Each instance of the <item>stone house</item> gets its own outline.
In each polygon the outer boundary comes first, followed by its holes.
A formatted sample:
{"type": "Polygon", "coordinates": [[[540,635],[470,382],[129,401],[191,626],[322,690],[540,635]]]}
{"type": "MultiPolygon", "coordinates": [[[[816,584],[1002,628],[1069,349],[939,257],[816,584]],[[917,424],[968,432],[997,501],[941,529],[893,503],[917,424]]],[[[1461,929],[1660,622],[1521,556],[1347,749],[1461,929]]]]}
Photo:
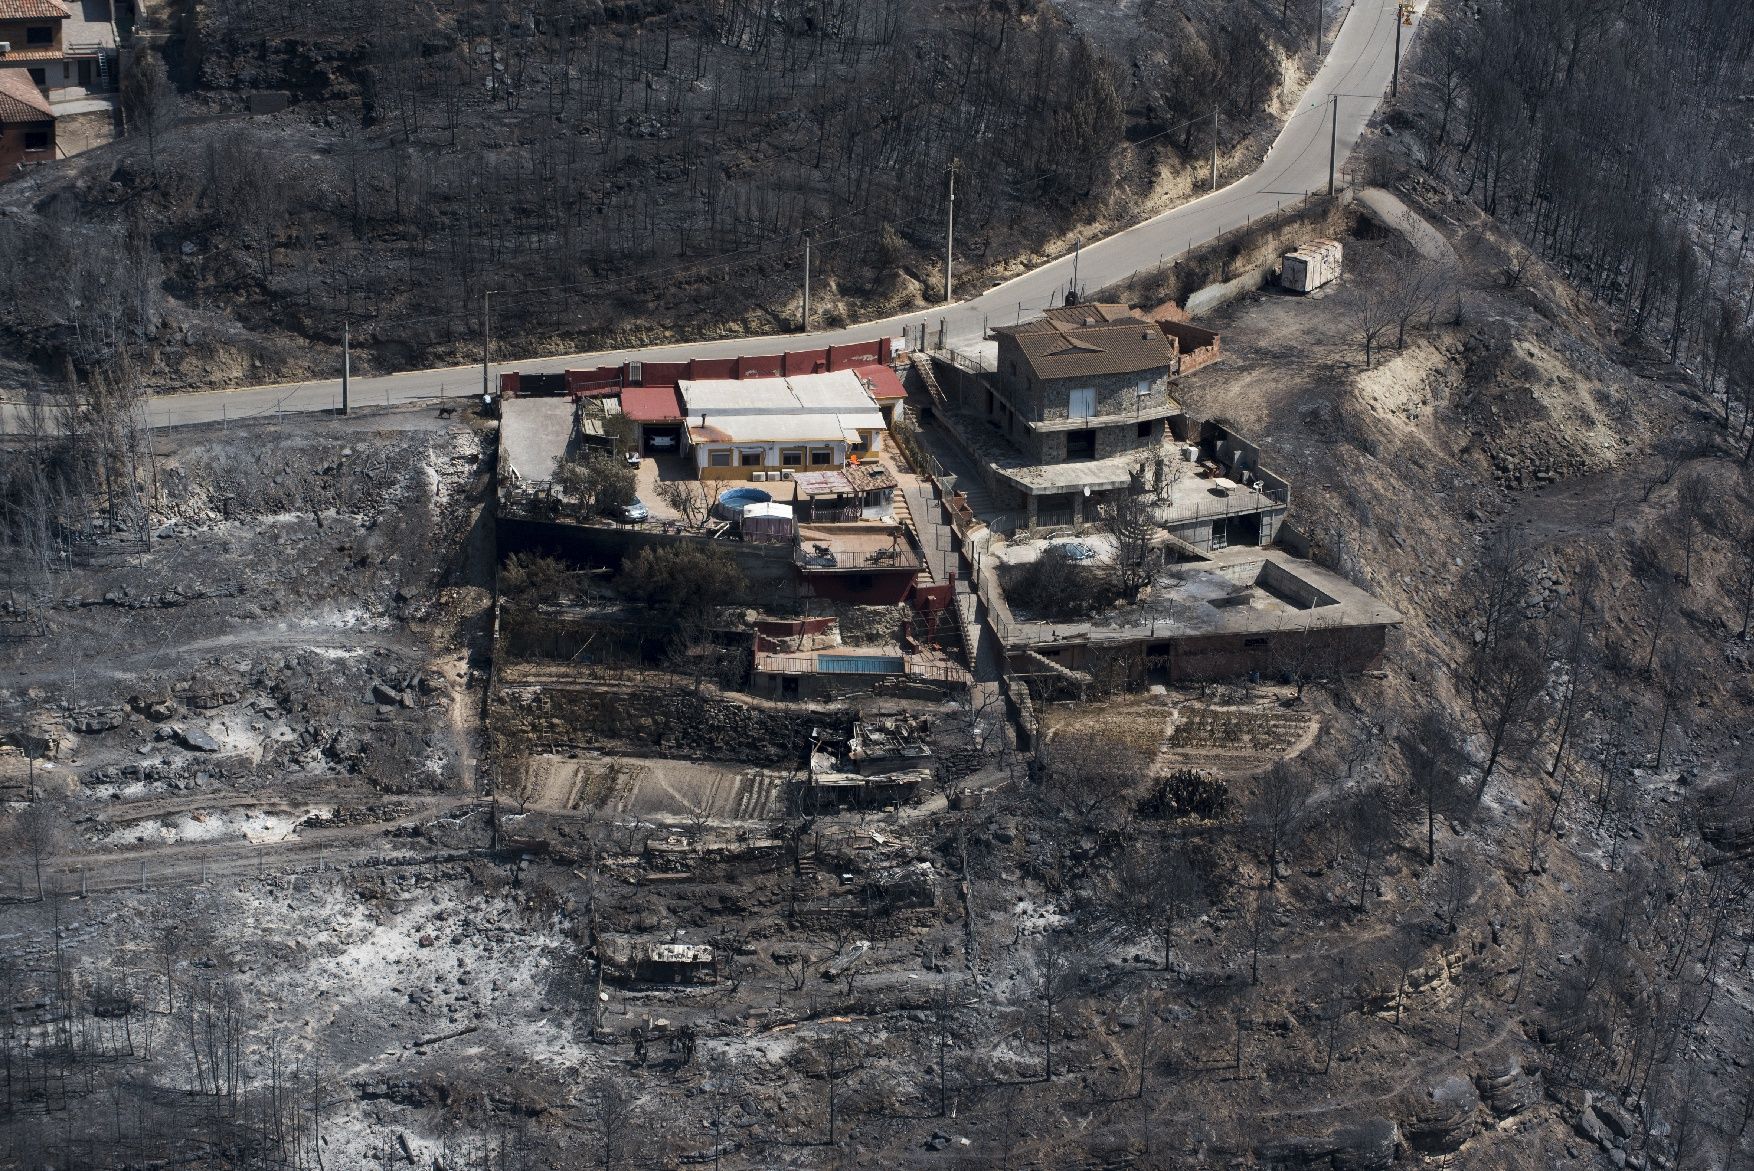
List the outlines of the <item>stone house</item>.
{"type": "Polygon", "coordinates": [[[996,376],[988,381],[985,402],[974,404],[1030,464],[1054,464],[1100,460],[1157,447],[1165,437],[1168,420],[1182,413],[1181,405],[1168,392],[1174,361],[1172,346],[1157,324],[1139,317],[1123,304],[1093,304],[1058,307],[1031,321],[994,330],[998,348],[996,376]]]}

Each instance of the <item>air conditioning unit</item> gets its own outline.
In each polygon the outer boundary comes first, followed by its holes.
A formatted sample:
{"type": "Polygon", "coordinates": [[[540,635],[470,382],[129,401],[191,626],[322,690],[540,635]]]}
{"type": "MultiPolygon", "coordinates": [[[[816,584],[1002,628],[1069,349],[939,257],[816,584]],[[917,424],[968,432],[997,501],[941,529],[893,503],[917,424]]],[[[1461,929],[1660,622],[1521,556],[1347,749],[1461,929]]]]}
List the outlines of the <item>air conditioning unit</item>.
{"type": "Polygon", "coordinates": [[[768,473],[764,471],[755,471],[751,477],[754,482],[766,482],[768,479],[768,473]]]}
{"type": "Polygon", "coordinates": [[[790,481],[795,479],[795,472],[790,469],[780,471],[779,476],[782,481],[790,481]]]}
{"type": "Polygon", "coordinates": [[[4,55],[10,53],[12,47],[10,42],[0,41],[0,55],[4,55]]]}

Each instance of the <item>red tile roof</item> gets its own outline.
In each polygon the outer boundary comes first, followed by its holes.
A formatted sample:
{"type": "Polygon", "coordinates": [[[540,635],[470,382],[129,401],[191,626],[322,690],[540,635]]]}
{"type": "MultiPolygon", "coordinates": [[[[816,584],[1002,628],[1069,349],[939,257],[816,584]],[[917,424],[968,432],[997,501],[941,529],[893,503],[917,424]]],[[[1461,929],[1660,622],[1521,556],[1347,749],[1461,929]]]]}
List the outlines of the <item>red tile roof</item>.
{"type": "Polygon", "coordinates": [[[888,366],[879,364],[855,367],[855,372],[865,381],[872,396],[876,401],[881,402],[904,399],[907,393],[896,373],[888,366]]]}
{"type": "Polygon", "coordinates": [[[0,20],[66,19],[70,16],[67,10],[56,0],[0,0],[0,20]]]}
{"type": "Polygon", "coordinates": [[[54,113],[47,100],[43,98],[27,74],[23,70],[0,69],[0,122],[20,122],[35,123],[54,120],[54,113]]]}
{"type": "Polygon", "coordinates": [[[627,387],[620,390],[620,401],[623,414],[635,422],[652,423],[681,422],[684,416],[683,405],[676,388],[672,386],[656,387],[627,387]]]}

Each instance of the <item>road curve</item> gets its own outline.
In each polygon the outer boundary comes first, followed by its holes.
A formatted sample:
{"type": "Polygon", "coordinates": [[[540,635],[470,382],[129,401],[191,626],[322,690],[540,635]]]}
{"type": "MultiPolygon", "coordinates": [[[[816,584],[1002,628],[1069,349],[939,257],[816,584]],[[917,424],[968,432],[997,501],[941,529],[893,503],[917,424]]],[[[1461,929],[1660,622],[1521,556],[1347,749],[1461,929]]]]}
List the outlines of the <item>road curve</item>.
{"type": "MultiPolygon", "coordinates": [[[[1365,0],[1351,6],[1324,62],[1257,170],[1232,184],[1085,247],[1076,262],[1080,289],[1093,291],[1115,283],[1327,187],[1332,134],[1339,164],[1348,159],[1391,79],[1396,45],[1396,4],[1365,0]]],[[[951,344],[978,341],[989,324],[1011,322],[1062,300],[1073,279],[1074,259],[1069,254],[963,301],[843,329],[770,338],[745,337],[651,348],[496,362],[495,367],[544,372],[661,356],[670,360],[731,356],[784,348],[809,348],[901,334],[924,323],[935,338],[941,325],[951,344]]],[[[150,410],[154,426],[173,426],[333,408],[341,395],[339,379],[162,396],[152,399],[150,410]]],[[[480,393],[481,369],[478,365],[415,371],[351,380],[351,402],[361,408],[480,393]]]]}

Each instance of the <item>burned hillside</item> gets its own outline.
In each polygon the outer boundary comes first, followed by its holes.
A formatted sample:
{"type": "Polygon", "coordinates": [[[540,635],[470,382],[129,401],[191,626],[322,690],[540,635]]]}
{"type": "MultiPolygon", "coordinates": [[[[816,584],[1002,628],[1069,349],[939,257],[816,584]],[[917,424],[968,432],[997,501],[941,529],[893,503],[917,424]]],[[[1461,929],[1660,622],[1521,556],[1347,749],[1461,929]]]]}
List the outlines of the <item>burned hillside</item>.
{"type": "Polygon", "coordinates": [[[1293,82],[1314,49],[1310,17],[1271,6],[1145,6],[1133,27],[1085,32],[1051,5],[642,3],[589,7],[542,3],[513,10],[474,1],[459,4],[281,5],[196,4],[165,30],[173,84],[128,117],[142,132],[53,176],[9,186],[0,227],[0,272],[63,275],[79,313],[47,312],[43,297],[5,297],[19,380],[59,378],[64,354],[84,366],[99,319],[136,358],[138,378],[157,388],[272,382],[338,368],[342,322],[350,322],[356,373],[473,360],[487,291],[500,344],[522,354],[789,328],[797,317],[797,253],[813,234],[819,322],[837,323],[925,303],[939,295],[948,169],[959,164],[964,275],[1011,273],[1075,234],[1178,198],[1206,175],[1211,100],[1222,103],[1225,166],[1256,152],[1281,85],[1293,82]],[[99,237],[127,265],[123,280],[82,281],[82,254],[99,237]]]}
{"type": "MultiPolygon", "coordinates": [[[[510,377],[484,398],[150,430],[112,377],[80,378],[59,414],[35,401],[5,443],[0,641],[2,1162],[35,1167],[958,1167],[1714,1169],[1754,1153],[1747,723],[1754,698],[1754,451],[1744,389],[1742,208],[1704,162],[1712,210],[1661,195],[1628,199],[1648,238],[1616,253],[1569,181],[1581,142],[1542,103],[1587,110],[1615,57],[1652,38],[1630,79],[1698,63],[1684,92],[1744,74],[1747,44],[1708,0],[1685,0],[1668,19],[1547,4],[1514,28],[1498,4],[1446,7],[1334,194],[1205,241],[1180,260],[1007,327],[807,349],[766,341],[732,357],[645,353],[585,370],[510,377]],[[1692,266],[1666,206],[1693,232],[1732,222],[1692,266]]],[[[551,8],[468,28],[454,10],[365,52],[352,43],[395,6],[196,6],[210,36],[177,63],[185,76],[301,98],[251,133],[305,133],[315,159],[357,104],[378,119],[363,140],[477,165],[504,148],[478,136],[559,117],[598,159],[554,151],[552,223],[525,239],[520,212],[551,196],[486,164],[466,229],[421,203],[405,255],[445,253],[472,294],[571,223],[575,261],[620,273],[663,254],[677,222],[635,188],[694,148],[697,177],[725,168],[728,136],[664,134],[710,105],[802,166],[831,91],[887,112],[876,68],[995,120],[1050,81],[1022,65],[1122,52],[1165,69],[1109,79],[1125,119],[1169,131],[1167,74],[1223,57],[1161,44],[1163,4],[945,7],[954,35],[916,42],[884,25],[924,13],[904,1],[864,6],[610,5],[566,43],[551,8]],[[613,182],[629,184],[599,235],[578,214],[613,182]],[[454,106],[428,101],[432,75],[462,69],[454,106]],[[732,85],[727,59],[771,66],[732,85]],[[648,233],[618,260],[595,250],[648,233]]],[[[1154,140],[1096,189],[1019,191],[1011,163],[984,162],[987,247],[1067,210],[1121,198],[1154,140]]],[[[897,169],[929,208],[887,266],[930,287],[930,195],[962,143],[921,111],[926,141],[897,169]]],[[[820,190],[770,197],[745,174],[767,242],[800,228],[820,190]]],[[[690,274],[671,274],[619,307],[680,331],[690,274]]],[[[1273,101],[1246,45],[1225,59],[1225,112],[1273,101]]],[[[1101,140],[1089,90],[1068,84],[1043,109],[1072,121],[1070,152],[1101,140]]],[[[250,321],[297,271],[283,252],[240,251],[268,269],[250,321]]],[[[112,329],[144,329],[143,306],[98,295],[112,329]]],[[[1656,116],[1602,138],[1653,150],[1656,116]]],[[[357,272],[387,263],[367,213],[357,272]]],[[[319,279],[283,336],[314,328],[319,279]]]]}

